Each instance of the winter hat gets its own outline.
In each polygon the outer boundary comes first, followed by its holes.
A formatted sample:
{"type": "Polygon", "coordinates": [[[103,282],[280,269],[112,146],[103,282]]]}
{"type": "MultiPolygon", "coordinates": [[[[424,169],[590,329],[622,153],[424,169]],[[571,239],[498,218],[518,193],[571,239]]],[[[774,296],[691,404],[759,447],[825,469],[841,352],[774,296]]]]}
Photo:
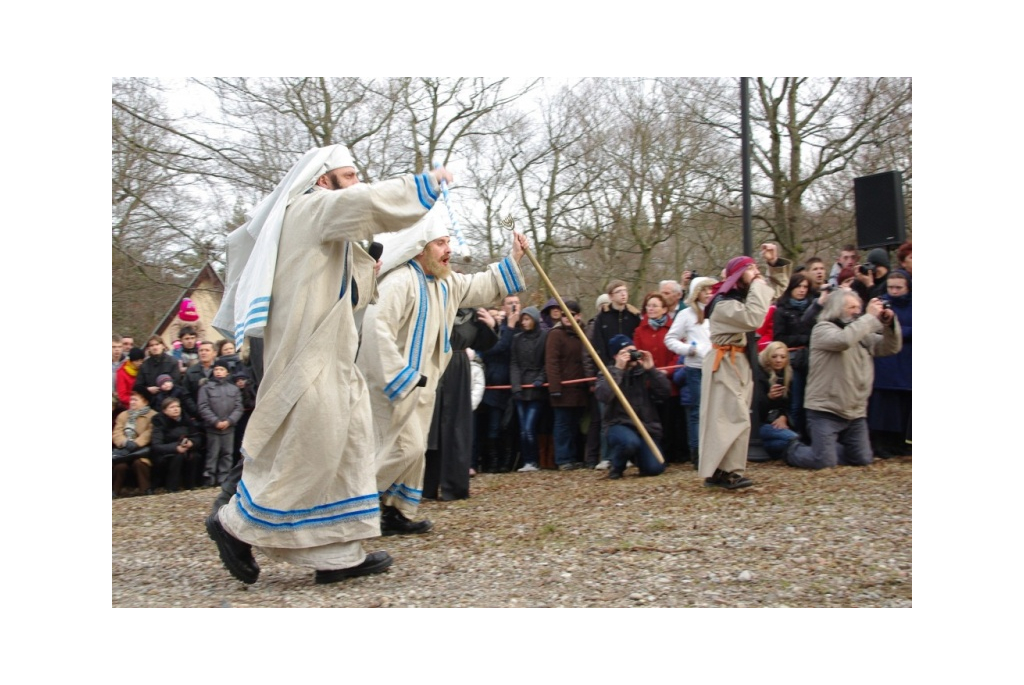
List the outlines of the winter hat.
{"type": "Polygon", "coordinates": [[[890,279],[894,276],[902,277],[907,282],[907,286],[908,292],[912,290],[912,279],[910,273],[903,269],[897,268],[888,275],[890,279]]]}
{"type": "Polygon", "coordinates": [[[173,378],[167,374],[160,374],[156,379],[156,386],[158,387],[162,386],[166,382],[173,382],[173,378]]]}
{"type": "Polygon", "coordinates": [[[578,303],[574,300],[565,300],[564,303],[570,312],[577,314],[581,313],[581,309],[578,303]]]}
{"type": "Polygon", "coordinates": [[[866,261],[876,266],[882,266],[889,270],[890,267],[890,261],[887,250],[883,248],[875,248],[868,253],[866,261]]]}
{"type": "Polygon", "coordinates": [[[244,380],[249,381],[250,379],[248,373],[243,369],[239,368],[232,374],[231,379],[233,382],[239,380],[244,380]]]}
{"type": "Polygon", "coordinates": [[[533,319],[535,323],[540,324],[541,320],[540,313],[537,308],[533,306],[529,306],[522,310],[521,314],[529,316],[533,319]]]}
{"type": "Polygon", "coordinates": [[[597,297],[595,303],[595,310],[600,311],[604,305],[610,303],[610,299],[609,295],[603,293],[597,297]]]}
{"type": "Polygon", "coordinates": [[[701,290],[706,287],[711,287],[719,283],[716,279],[709,277],[698,277],[691,281],[688,295],[686,300],[687,304],[692,306],[701,290]]]}
{"type": "Polygon", "coordinates": [[[145,359],[145,354],[143,350],[136,347],[130,349],[128,355],[128,359],[132,361],[137,361],[145,359]]]}
{"type": "Polygon", "coordinates": [[[547,302],[541,311],[542,314],[547,314],[551,308],[556,307],[560,308],[557,298],[551,297],[547,302]]]}
{"type": "Polygon", "coordinates": [[[179,313],[179,318],[184,321],[191,322],[199,320],[199,316],[191,299],[187,298],[184,298],[181,303],[179,313]]]}
{"type": "Polygon", "coordinates": [[[726,267],[726,276],[724,281],[715,289],[715,294],[725,294],[733,290],[748,266],[756,262],[750,257],[744,256],[738,256],[729,260],[726,267]]]}
{"type": "Polygon", "coordinates": [[[611,338],[608,344],[609,357],[614,357],[624,348],[628,346],[633,345],[633,341],[629,337],[622,334],[617,334],[611,338]]]}
{"type": "Polygon", "coordinates": [[[215,361],[212,368],[223,367],[226,371],[230,371],[228,364],[222,360],[218,359],[219,360],[215,361]]]}

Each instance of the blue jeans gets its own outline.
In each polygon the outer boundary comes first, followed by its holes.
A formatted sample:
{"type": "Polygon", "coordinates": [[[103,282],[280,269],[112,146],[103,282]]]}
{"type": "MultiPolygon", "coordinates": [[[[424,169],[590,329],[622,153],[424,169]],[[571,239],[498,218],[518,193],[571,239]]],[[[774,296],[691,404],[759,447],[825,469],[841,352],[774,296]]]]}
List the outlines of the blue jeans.
{"type": "Polygon", "coordinates": [[[520,427],[521,449],[524,464],[539,465],[539,452],[537,436],[537,428],[544,402],[540,400],[515,400],[520,427]]]}
{"type": "Polygon", "coordinates": [[[690,396],[691,402],[687,408],[688,414],[688,440],[691,462],[696,463],[698,454],[699,442],[699,428],[701,393],[702,375],[702,368],[693,368],[686,366],[685,371],[685,380],[690,396]]]}
{"type": "Polygon", "coordinates": [[[759,433],[762,445],[767,453],[774,459],[785,458],[786,450],[791,441],[799,437],[797,433],[789,429],[780,429],[776,428],[769,423],[761,424],[759,433]]]}
{"type": "Polygon", "coordinates": [[[632,426],[620,425],[613,425],[608,428],[607,434],[608,457],[611,464],[611,469],[620,473],[625,470],[627,461],[634,461],[642,475],[659,475],[664,471],[665,465],[659,462],[638,432],[632,426]]]}
{"type": "Polygon", "coordinates": [[[579,407],[553,407],[554,414],[553,433],[555,452],[555,460],[557,465],[572,463],[577,461],[577,437],[579,433],[579,424],[583,408],[579,407]]]}

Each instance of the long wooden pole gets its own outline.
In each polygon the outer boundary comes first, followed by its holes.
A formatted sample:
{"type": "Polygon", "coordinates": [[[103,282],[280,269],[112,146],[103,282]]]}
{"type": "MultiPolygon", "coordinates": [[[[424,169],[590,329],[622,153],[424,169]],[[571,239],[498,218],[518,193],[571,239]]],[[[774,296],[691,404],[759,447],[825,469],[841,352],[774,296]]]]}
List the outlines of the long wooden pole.
{"type": "MultiPolygon", "coordinates": [[[[657,445],[616,382],[580,326],[565,304],[557,290],[530,249],[526,248],[524,252],[531,262],[549,290],[558,302],[562,312],[568,314],[568,318],[574,330],[585,346],[606,380],[632,421],[648,447],[660,463],[664,463],[664,459],[657,445]]],[[[503,225],[514,231],[514,220],[509,216],[500,222],[503,225]]]]}

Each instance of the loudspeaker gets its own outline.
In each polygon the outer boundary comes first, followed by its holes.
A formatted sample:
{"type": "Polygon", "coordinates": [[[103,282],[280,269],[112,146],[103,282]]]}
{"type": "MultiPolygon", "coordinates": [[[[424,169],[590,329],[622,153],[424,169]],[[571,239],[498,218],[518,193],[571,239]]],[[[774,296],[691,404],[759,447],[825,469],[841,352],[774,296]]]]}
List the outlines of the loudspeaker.
{"type": "Polygon", "coordinates": [[[905,211],[902,190],[902,177],[900,171],[890,171],[857,178],[854,179],[854,185],[857,237],[858,249],[863,250],[878,247],[885,247],[902,244],[906,240],[905,229],[905,211]]]}

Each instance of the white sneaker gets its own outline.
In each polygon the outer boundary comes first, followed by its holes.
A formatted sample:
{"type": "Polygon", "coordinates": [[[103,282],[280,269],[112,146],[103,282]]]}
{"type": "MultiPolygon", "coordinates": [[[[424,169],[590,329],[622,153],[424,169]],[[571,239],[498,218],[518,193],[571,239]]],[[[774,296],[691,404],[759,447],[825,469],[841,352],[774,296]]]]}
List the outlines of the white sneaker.
{"type": "Polygon", "coordinates": [[[540,470],[538,466],[532,463],[528,463],[516,471],[522,473],[529,472],[535,472],[540,470]]]}
{"type": "Polygon", "coordinates": [[[635,467],[634,466],[633,462],[629,461],[627,461],[626,466],[627,470],[629,468],[635,467]]]}
{"type": "Polygon", "coordinates": [[[610,461],[606,460],[602,460],[595,466],[595,470],[608,470],[610,467],[610,461]]]}

